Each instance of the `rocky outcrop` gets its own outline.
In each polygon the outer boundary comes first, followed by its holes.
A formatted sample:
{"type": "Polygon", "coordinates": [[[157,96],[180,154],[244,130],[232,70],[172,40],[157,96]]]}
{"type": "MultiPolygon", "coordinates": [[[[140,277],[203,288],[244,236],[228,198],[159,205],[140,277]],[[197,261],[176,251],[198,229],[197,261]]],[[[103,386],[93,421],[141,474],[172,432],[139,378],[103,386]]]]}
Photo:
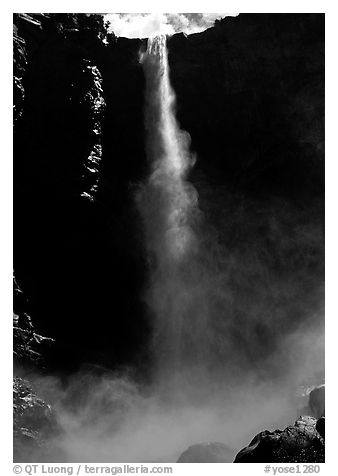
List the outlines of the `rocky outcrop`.
{"type": "Polygon", "coordinates": [[[13,389],[13,413],[14,435],[14,453],[13,458],[15,462],[29,462],[58,461],[62,460],[62,453],[55,443],[55,439],[61,434],[61,430],[56,420],[55,415],[50,406],[36,394],[28,382],[20,378],[14,378],[13,389]]]}
{"type": "Polygon", "coordinates": [[[283,462],[288,463],[312,463],[316,462],[320,463],[325,461],[325,448],[324,441],[321,434],[316,430],[317,420],[309,416],[302,416],[296,421],[294,425],[289,426],[283,430],[276,430],[272,432],[266,430],[256,435],[249,445],[238,453],[234,461],[236,463],[279,463],[283,462]]]}
{"type": "Polygon", "coordinates": [[[25,41],[18,35],[17,28],[14,24],[13,47],[13,56],[14,60],[13,71],[14,75],[13,80],[13,106],[14,114],[13,112],[14,125],[22,115],[23,105],[25,93],[22,81],[25,70],[26,60],[25,41]]]}
{"type": "Polygon", "coordinates": [[[183,452],[177,461],[177,463],[231,463],[233,460],[235,452],[230,448],[223,443],[215,442],[207,442],[209,443],[204,443],[193,445],[183,452]]]}
{"type": "Polygon", "coordinates": [[[54,341],[50,338],[44,337],[35,332],[35,329],[31,317],[28,312],[28,302],[22,290],[14,277],[13,288],[14,293],[13,306],[13,342],[14,364],[17,365],[23,366],[35,364],[42,364],[44,349],[51,346],[54,341]]]}
{"type": "Polygon", "coordinates": [[[316,425],[316,429],[323,439],[325,440],[325,417],[322,417],[318,419],[316,425]]]}
{"type": "MultiPolygon", "coordinates": [[[[25,140],[25,148],[35,147],[35,158],[30,164],[33,174],[37,172],[37,168],[42,166],[40,154],[47,155],[50,163],[55,156],[57,162],[54,167],[44,164],[45,179],[50,181],[49,185],[55,189],[56,183],[64,188],[63,192],[78,193],[91,199],[96,192],[101,154],[101,125],[105,103],[103,96],[101,73],[96,65],[91,63],[91,55],[86,54],[81,43],[77,44],[80,39],[78,29],[63,25],[60,19],[47,15],[36,15],[18,14],[15,18],[15,33],[14,40],[15,62],[17,73],[15,82],[25,93],[25,100],[20,115],[24,114],[24,120],[18,133],[21,140],[25,140]],[[45,149],[49,142],[49,150],[45,149]]],[[[16,163],[22,160],[19,143],[15,157],[16,163]]],[[[20,110],[21,102],[15,108],[20,110]]]]}
{"type": "Polygon", "coordinates": [[[34,326],[33,321],[29,313],[29,303],[14,276],[13,289],[14,293],[13,306],[13,342],[14,364],[13,397],[13,415],[14,461],[19,462],[45,461],[60,457],[60,452],[51,442],[61,431],[56,421],[55,415],[50,406],[33,391],[30,381],[17,377],[17,373],[23,374],[28,373],[34,368],[36,370],[44,368],[45,362],[44,358],[50,349],[54,341],[37,333],[34,326]]]}
{"type": "MultiPolygon", "coordinates": [[[[34,309],[34,317],[43,334],[55,336],[57,353],[49,365],[66,366],[71,362],[76,366],[83,358],[83,349],[92,352],[93,344],[102,349],[105,344],[97,341],[89,325],[91,317],[98,312],[104,325],[111,322],[110,308],[111,292],[107,284],[104,300],[97,296],[103,291],[102,281],[108,249],[114,241],[115,227],[111,225],[112,212],[101,199],[94,203],[102,173],[103,144],[102,138],[105,104],[102,71],[104,65],[102,55],[109,61],[108,49],[115,49],[103,43],[101,24],[96,22],[98,16],[56,14],[36,15],[29,22],[26,15],[19,15],[14,18],[17,34],[25,44],[27,60],[22,81],[25,94],[21,118],[14,132],[14,166],[16,173],[15,218],[16,248],[16,263],[22,284],[34,309]],[[103,302],[94,311],[94,295],[96,303],[103,302]],[[91,279],[95,275],[98,283],[93,286],[91,279]],[[48,320],[45,314],[48,308],[48,320]]],[[[107,331],[106,346],[111,349],[111,333],[107,331]]],[[[114,193],[114,187],[110,187],[107,197],[114,193]]],[[[106,267],[116,271],[116,263],[106,267]]],[[[112,126],[106,133],[113,136],[112,126]]],[[[106,186],[104,179],[100,187],[106,186]]]]}
{"type": "Polygon", "coordinates": [[[312,389],[309,395],[309,407],[311,411],[313,416],[317,419],[320,419],[321,417],[325,417],[325,385],[323,384],[312,389]]]}
{"type": "Polygon", "coordinates": [[[105,106],[105,101],[103,97],[102,82],[102,77],[100,72],[96,66],[91,65],[90,61],[84,59],[84,63],[82,71],[85,79],[88,83],[87,90],[84,94],[81,102],[86,105],[89,112],[89,116],[90,120],[89,129],[92,133],[93,138],[92,143],[91,150],[84,164],[84,171],[82,177],[84,183],[81,195],[88,198],[93,201],[98,188],[99,172],[100,163],[102,158],[102,122],[105,106]]]}

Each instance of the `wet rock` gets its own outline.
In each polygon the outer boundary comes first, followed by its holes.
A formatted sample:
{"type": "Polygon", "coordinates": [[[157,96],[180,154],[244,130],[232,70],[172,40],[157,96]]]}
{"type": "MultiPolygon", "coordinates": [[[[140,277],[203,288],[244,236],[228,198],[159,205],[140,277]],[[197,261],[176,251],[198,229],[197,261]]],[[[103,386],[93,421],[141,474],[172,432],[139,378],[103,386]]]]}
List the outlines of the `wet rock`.
{"type": "Polygon", "coordinates": [[[50,338],[42,336],[36,332],[31,317],[28,312],[29,304],[22,290],[14,277],[13,289],[14,293],[13,308],[13,345],[14,363],[23,366],[27,364],[38,363],[42,363],[42,355],[47,348],[55,341],[50,338]]]}
{"type": "Polygon", "coordinates": [[[271,463],[275,462],[304,463],[324,462],[325,456],[325,448],[323,439],[316,429],[316,419],[309,416],[302,416],[296,421],[294,425],[289,426],[283,430],[278,429],[272,432],[266,430],[255,436],[248,446],[240,451],[237,455],[234,462],[237,463],[267,462],[271,463]]]}
{"type": "Polygon", "coordinates": [[[179,463],[229,463],[233,461],[234,455],[234,450],[222,443],[216,442],[208,442],[190,446],[187,450],[183,452],[177,461],[179,463]]]}
{"type": "Polygon", "coordinates": [[[18,29],[16,25],[14,25],[13,38],[13,71],[14,75],[13,80],[13,109],[14,125],[22,115],[25,93],[22,80],[25,72],[27,61],[27,57],[25,40],[19,36],[18,29]]]}
{"type": "Polygon", "coordinates": [[[309,395],[309,407],[313,416],[318,419],[325,415],[325,385],[321,385],[312,389],[309,395]]]}
{"type": "Polygon", "coordinates": [[[320,417],[322,418],[319,418],[316,424],[316,429],[321,436],[321,437],[325,439],[325,417],[320,417]]]}
{"type": "Polygon", "coordinates": [[[93,201],[98,187],[99,168],[102,157],[102,148],[101,143],[102,129],[101,124],[105,107],[105,101],[103,97],[102,82],[102,77],[100,72],[96,66],[92,66],[89,60],[83,62],[82,74],[88,83],[87,90],[84,95],[81,103],[85,104],[89,113],[88,115],[90,119],[89,124],[89,134],[92,139],[92,145],[91,150],[84,164],[84,171],[82,175],[82,179],[84,183],[82,190],[81,196],[93,201]]]}
{"type": "Polygon", "coordinates": [[[22,462],[62,460],[62,456],[61,452],[53,441],[61,434],[61,430],[57,422],[53,411],[50,405],[49,405],[35,393],[28,381],[15,377],[13,384],[13,417],[14,435],[13,458],[15,462],[22,462]]]}

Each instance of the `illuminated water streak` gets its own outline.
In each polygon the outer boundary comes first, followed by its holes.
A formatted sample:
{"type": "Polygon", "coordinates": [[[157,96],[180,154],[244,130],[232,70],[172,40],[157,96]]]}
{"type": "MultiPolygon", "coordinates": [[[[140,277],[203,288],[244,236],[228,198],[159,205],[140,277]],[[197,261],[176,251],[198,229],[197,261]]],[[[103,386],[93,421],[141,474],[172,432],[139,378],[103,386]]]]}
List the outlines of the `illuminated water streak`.
{"type": "MultiPolygon", "coordinates": [[[[148,39],[147,51],[141,57],[146,79],[145,121],[147,137],[147,153],[150,169],[149,177],[138,195],[138,202],[144,225],[145,239],[151,272],[148,292],[146,299],[154,317],[154,348],[158,373],[166,378],[173,378],[181,372],[183,363],[187,363],[187,342],[191,333],[193,313],[191,308],[198,300],[198,276],[191,270],[199,247],[195,226],[199,212],[197,205],[197,191],[186,179],[188,172],[196,160],[189,149],[190,137],[188,133],[180,129],[175,113],[175,95],[170,82],[166,36],[160,34],[148,39]]],[[[199,347],[194,356],[202,350],[200,344],[204,330],[203,317],[195,327],[195,331],[198,335],[190,349],[199,347]]]]}
{"type": "Polygon", "coordinates": [[[144,193],[148,196],[148,220],[152,221],[147,227],[148,238],[147,242],[151,253],[155,253],[155,259],[159,261],[167,256],[168,259],[179,259],[193,243],[194,239],[193,233],[189,222],[192,210],[197,202],[197,194],[194,188],[185,179],[188,170],[194,163],[194,158],[189,150],[190,138],[188,133],[180,129],[175,116],[175,94],[170,84],[168,58],[165,35],[159,35],[149,38],[147,50],[142,58],[147,82],[146,105],[146,125],[148,137],[148,156],[151,166],[151,173],[144,193]]]}

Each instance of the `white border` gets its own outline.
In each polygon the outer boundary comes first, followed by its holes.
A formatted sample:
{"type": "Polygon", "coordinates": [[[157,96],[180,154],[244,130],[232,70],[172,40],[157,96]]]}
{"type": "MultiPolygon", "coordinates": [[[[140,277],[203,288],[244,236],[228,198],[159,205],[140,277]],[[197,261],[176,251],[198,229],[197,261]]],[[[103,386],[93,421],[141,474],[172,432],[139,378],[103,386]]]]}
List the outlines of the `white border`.
{"type": "MultiPolygon", "coordinates": [[[[225,2],[210,0],[204,3],[195,1],[180,1],[158,2],[146,0],[140,2],[127,0],[121,1],[99,1],[92,2],[59,0],[46,2],[38,1],[15,1],[1,5],[0,45],[1,49],[1,136],[2,140],[1,155],[1,172],[0,201],[1,212],[0,281],[1,299],[0,334],[2,338],[0,349],[0,362],[2,366],[1,416],[2,428],[2,446],[3,462],[7,466],[8,458],[12,459],[12,398],[11,394],[12,366],[11,360],[12,352],[11,336],[12,330],[12,254],[13,250],[12,219],[12,76],[12,12],[90,12],[95,13],[146,12],[204,12],[209,13],[227,11],[255,13],[271,12],[280,13],[294,13],[307,12],[326,13],[326,234],[326,369],[328,389],[327,398],[327,412],[328,416],[326,449],[328,458],[323,472],[334,464],[335,456],[335,443],[334,426],[337,392],[335,373],[337,327],[337,248],[338,244],[337,223],[337,207],[338,203],[336,194],[338,177],[337,168],[337,142],[338,130],[337,117],[337,38],[338,22],[336,2],[324,1],[304,1],[286,0],[282,2],[248,1],[225,2]]],[[[219,465],[201,465],[209,473],[219,465]]],[[[256,474],[251,467],[247,465],[245,471],[256,474]]],[[[200,470],[194,468],[194,474],[203,474],[200,470]]],[[[228,464],[225,472],[231,472],[228,464]]],[[[233,469],[232,474],[239,473],[233,469]]]]}

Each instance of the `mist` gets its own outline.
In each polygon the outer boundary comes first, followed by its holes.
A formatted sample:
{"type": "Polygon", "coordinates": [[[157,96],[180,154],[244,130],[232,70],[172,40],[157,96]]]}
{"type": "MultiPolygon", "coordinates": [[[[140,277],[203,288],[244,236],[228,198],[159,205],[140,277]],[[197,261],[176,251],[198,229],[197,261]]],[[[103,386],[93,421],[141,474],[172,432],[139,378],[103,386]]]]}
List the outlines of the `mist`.
{"type": "MultiPolygon", "coordinates": [[[[177,337],[171,323],[162,322],[151,307],[149,311],[153,330],[151,379],[145,379],[136,369],[126,368],[116,372],[90,366],[65,379],[29,375],[40,396],[51,404],[62,432],[50,445],[55,448],[55,460],[63,453],[62,462],[175,462],[183,451],[191,445],[207,441],[220,441],[234,450],[234,455],[260,431],[282,429],[294,422],[307,405],[307,394],[310,388],[324,382],[324,329],[323,290],[309,273],[314,255],[305,251],[318,247],[318,227],[301,225],[300,216],[287,211],[266,228],[264,239],[272,238],[278,230],[278,238],[269,251],[262,250],[260,241],[253,231],[260,223],[252,225],[252,241],[245,252],[238,236],[238,242],[224,242],[205,217],[199,220],[199,227],[205,231],[199,242],[200,249],[206,244],[203,252],[198,253],[198,259],[185,268],[180,264],[180,281],[167,290],[167,299],[171,292],[176,301],[163,315],[164,320],[178,306],[184,305],[184,325],[177,337]],[[275,271],[274,257],[279,254],[288,272],[275,271]],[[285,221],[292,225],[292,239],[284,229],[285,221]],[[291,250],[305,250],[301,260],[291,250]],[[188,283],[188,290],[183,296],[181,287],[188,283]],[[169,327],[170,332],[166,342],[165,333],[169,327]]],[[[154,276],[162,276],[162,281],[151,280],[145,298],[152,307],[162,302],[153,290],[156,284],[158,292],[173,275],[165,278],[157,270],[154,276]]],[[[247,222],[251,212],[241,209],[228,225],[230,235],[241,230],[241,222],[247,222]]],[[[156,265],[150,262],[150,270],[156,265]]]]}
{"type": "Polygon", "coordinates": [[[156,381],[150,385],[130,376],[129,368],[117,374],[104,369],[87,368],[72,376],[66,384],[58,378],[29,375],[40,396],[51,404],[62,432],[55,439],[49,442],[50,447],[55,449],[54,461],[82,462],[175,462],[183,451],[193,444],[209,441],[219,441],[233,449],[233,456],[252,439],[255,434],[266,429],[271,431],[292,424],[299,415],[304,413],[307,402],[307,393],[311,386],[317,384],[323,368],[323,336],[311,331],[305,332],[299,330],[284,343],[282,351],[271,357],[276,362],[270,368],[270,379],[261,379],[253,368],[251,373],[241,371],[235,359],[226,363],[238,377],[214,380],[213,385],[206,388],[202,377],[199,382],[189,382],[189,392],[186,385],[178,387],[166,386],[167,395],[156,381]],[[278,378],[273,377],[273,369],[278,365],[282,366],[282,375],[278,378]],[[203,400],[200,392],[203,387],[203,400]]]}

